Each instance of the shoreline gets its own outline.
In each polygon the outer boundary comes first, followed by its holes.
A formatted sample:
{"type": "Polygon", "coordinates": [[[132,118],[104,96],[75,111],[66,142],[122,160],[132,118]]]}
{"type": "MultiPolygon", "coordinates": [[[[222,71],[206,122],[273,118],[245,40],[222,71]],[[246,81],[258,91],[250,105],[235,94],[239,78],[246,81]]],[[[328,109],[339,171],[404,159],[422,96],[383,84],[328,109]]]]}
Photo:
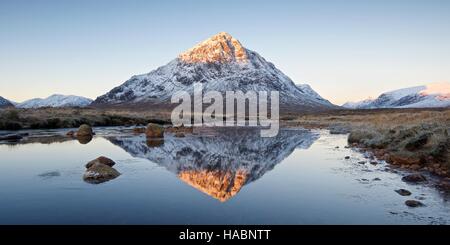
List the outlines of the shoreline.
{"type": "MultiPolygon", "coordinates": [[[[348,134],[348,143],[351,147],[361,149],[372,154],[378,159],[386,161],[389,165],[413,171],[425,171],[445,179],[450,179],[450,139],[449,135],[450,127],[450,108],[434,108],[430,109],[390,109],[368,110],[342,110],[302,114],[290,112],[280,114],[280,128],[302,127],[308,129],[327,129],[332,134],[348,134]]],[[[12,131],[32,129],[56,129],[75,128],[82,124],[88,124],[93,127],[114,126],[126,126],[137,127],[153,123],[170,125],[170,112],[165,110],[137,111],[122,109],[75,108],[42,108],[38,109],[8,109],[0,110],[0,133],[5,130],[12,131]]],[[[450,182],[443,187],[450,190],[450,182]]]]}

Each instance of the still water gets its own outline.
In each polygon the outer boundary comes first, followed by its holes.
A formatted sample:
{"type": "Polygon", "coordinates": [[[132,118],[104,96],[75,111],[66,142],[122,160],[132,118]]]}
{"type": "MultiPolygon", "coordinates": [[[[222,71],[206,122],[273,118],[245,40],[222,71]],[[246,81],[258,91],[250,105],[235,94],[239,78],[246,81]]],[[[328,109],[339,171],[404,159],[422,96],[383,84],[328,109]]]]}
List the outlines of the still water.
{"type": "Polygon", "coordinates": [[[347,135],[333,135],[321,130],[283,129],[275,138],[261,138],[258,131],[243,129],[205,130],[179,139],[167,133],[164,142],[148,142],[143,135],[136,135],[126,128],[97,128],[95,137],[89,142],[82,142],[63,136],[65,131],[32,131],[29,137],[19,143],[0,143],[0,224],[445,224],[450,222],[450,205],[444,195],[428,185],[411,185],[401,181],[402,173],[390,171],[385,163],[381,162],[377,165],[357,163],[364,159],[363,154],[351,149],[345,148],[347,135]],[[84,164],[100,156],[105,156],[117,162],[114,168],[122,174],[118,178],[99,184],[91,184],[83,181],[84,164]],[[420,199],[426,207],[410,208],[403,203],[409,199],[420,199]],[[405,188],[413,193],[410,197],[402,197],[393,190],[405,188]]]}

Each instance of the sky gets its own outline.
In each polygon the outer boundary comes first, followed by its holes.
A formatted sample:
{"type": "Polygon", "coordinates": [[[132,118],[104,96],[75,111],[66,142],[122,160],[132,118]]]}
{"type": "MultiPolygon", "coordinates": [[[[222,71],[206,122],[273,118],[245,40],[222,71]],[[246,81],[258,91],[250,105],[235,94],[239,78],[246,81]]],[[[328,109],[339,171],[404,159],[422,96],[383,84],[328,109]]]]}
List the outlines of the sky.
{"type": "Polygon", "coordinates": [[[79,95],[94,99],[121,84],[133,75],[147,73],[169,62],[182,52],[218,32],[225,31],[240,41],[247,48],[255,51],[273,63],[296,83],[308,83],[321,95],[335,104],[375,97],[385,91],[436,82],[450,82],[450,1],[444,0],[338,1],[263,1],[240,1],[236,0],[218,1],[196,1],[168,0],[162,1],[138,0],[76,0],[33,0],[0,0],[0,96],[18,102],[37,97],[46,97],[54,93],[79,95]]]}

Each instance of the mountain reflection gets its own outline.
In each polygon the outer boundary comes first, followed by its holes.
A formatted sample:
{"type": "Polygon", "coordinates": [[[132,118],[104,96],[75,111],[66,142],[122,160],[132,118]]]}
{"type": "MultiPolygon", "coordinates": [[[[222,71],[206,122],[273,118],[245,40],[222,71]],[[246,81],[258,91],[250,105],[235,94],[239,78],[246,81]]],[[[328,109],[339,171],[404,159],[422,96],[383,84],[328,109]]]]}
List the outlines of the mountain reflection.
{"type": "Polygon", "coordinates": [[[109,141],[125,150],[134,157],[144,158],[156,163],[174,173],[183,181],[195,188],[223,202],[228,200],[239,192],[244,185],[260,178],[293,152],[297,148],[307,149],[319,136],[307,130],[291,129],[280,130],[279,134],[275,137],[269,138],[261,138],[258,130],[243,128],[210,128],[203,131],[199,130],[195,135],[188,135],[182,139],[166,133],[163,144],[149,144],[144,136],[124,136],[106,137],[109,141]]]}

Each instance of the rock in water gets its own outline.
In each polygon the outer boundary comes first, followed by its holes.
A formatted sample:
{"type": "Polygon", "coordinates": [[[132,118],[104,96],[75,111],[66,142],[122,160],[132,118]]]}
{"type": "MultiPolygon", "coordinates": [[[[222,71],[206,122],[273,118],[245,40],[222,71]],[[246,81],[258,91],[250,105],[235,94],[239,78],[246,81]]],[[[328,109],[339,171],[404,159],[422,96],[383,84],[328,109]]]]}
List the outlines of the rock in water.
{"type": "Polygon", "coordinates": [[[407,200],[406,202],[405,200],[405,205],[406,205],[410,207],[420,207],[425,205],[419,201],[415,200],[407,200]]]}
{"type": "Polygon", "coordinates": [[[399,189],[394,191],[396,192],[400,195],[403,196],[407,196],[411,195],[411,192],[405,189],[399,189]]]}
{"type": "MultiPolygon", "coordinates": [[[[98,160],[100,158],[98,158],[85,165],[87,166],[92,162],[94,162],[86,171],[83,176],[84,181],[85,181],[92,184],[97,184],[101,183],[117,178],[120,174],[117,170],[109,166],[102,163],[98,160]]],[[[112,160],[105,158],[100,161],[111,164],[112,160]]]]}
{"type": "Polygon", "coordinates": [[[152,123],[149,123],[147,126],[145,133],[148,138],[163,138],[164,136],[164,127],[160,125],[152,123]]]}
{"type": "Polygon", "coordinates": [[[89,162],[85,165],[86,168],[90,168],[91,167],[95,164],[97,163],[106,165],[110,167],[114,166],[115,164],[116,163],[112,160],[106,157],[102,156],[99,157],[89,162]]]}
{"type": "Polygon", "coordinates": [[[92,126],[86,125],[88,124],[84,124],[80,126],[76,134],[77,137],[80,137],[93,136],[93,131],[91,127],[92,126]]]}
{"type": "Polygon", "coordinates": [[[407,175],[402,178],[403,181],[408,182],[415,183],[419,182],[423,182],[427,180],[426,177],[421,174],[416,173],[418,174],[413,174],[407,175]]]}

